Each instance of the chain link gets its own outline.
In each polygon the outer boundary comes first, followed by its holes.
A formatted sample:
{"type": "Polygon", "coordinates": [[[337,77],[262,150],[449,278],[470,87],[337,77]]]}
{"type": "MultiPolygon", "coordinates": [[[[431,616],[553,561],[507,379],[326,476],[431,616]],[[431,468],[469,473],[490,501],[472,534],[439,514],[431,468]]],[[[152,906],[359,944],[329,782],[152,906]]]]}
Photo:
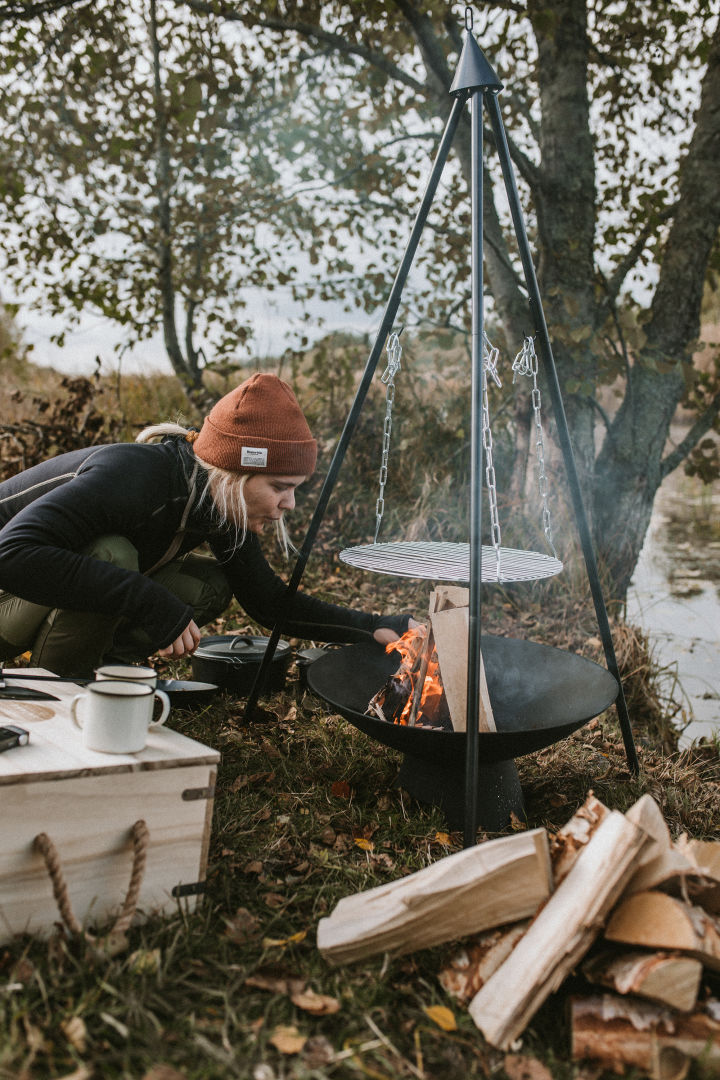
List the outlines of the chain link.
{"type": "Polygon", "coordinates": [[[493,460],[493,443],[490,419],[487,376],[488,372],[499,388],[502,384],[497,371],[499,350],[491,344],[483,330],[482,373],[482,439],[485,456],[485,473],[488,495],[491,524],[491,540],[495,553],[498,582],[502,580],[501,569],[501,553],[500,549],[502,541],[497,502],[496,477],[493,460]]]}
{"type": "Polygon", "coordinates": [[[533,337],[526,336],[521,350],[516,356],[512,366],[514,383],[518,375],[532,377],[533,385],[531,396],[535,426],[536,476],[539,495],[542,502],[542,525],[548,546],[554,557],[558,557],[553,541],[551,517],[548,502],[548,487],[545,469],[545,453],[541,414],[541,394],[537,383],[538,359],[535,350],[533,337]]]}
{"type": "Polygon", "coordinates": [[[395,389],[394,380],[401,367],[402,347],[399,342],[399,334],[391,333],[386,347],[388,356],[387,366],[381,378],[381,382],[386,385],[386,409],[383,427],[383,439],[380,471],[379,472],[379,493],[376,503],[376,522],[375,533],[373,543],[377,543],[384,511],[384,492],[387,476],[391,434],[392,430],[392,412],[395,395],[395,389]]]}

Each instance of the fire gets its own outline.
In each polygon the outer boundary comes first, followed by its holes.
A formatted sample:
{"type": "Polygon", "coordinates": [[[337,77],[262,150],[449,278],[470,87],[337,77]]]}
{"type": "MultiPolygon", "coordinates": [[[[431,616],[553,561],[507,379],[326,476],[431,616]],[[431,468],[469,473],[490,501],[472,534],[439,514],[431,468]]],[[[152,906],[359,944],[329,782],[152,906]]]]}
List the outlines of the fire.
{"type": "Polygon", "coordinates": [[[425,626],[409,629],[401,638],[386,645],[387,654],[398,652],[401,658],[400,667],[394,678],[400,680],[401,685],[410,684],[406,703],[399,717],[392,721],[406,726],[410,721],[413,710],[417,718],[421,717],[425,723],[442,722],[439,715],[444,697],[443,685],[440,676],[437,654],[434,649],[428,659],[426,654],[427,640],[427,630],[425,626]],[[412,709],[417,696],[418,681],[422,678],[422,690],[416,708],[412,709]]]}

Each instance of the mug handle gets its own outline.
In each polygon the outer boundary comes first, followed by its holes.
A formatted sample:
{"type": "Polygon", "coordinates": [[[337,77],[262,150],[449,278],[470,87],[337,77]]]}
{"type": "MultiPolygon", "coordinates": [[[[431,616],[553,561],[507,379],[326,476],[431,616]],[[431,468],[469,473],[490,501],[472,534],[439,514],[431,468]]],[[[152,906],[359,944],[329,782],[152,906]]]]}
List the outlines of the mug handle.
{"type": "Polygon", "coordinates": [[[83,694],[78,694],[71,700],[70,709],[71,717],[74,725],[82,731],[83,724],[77,713],[77,709],[78,703],[84,699],[85,695],[83,694]]]}
{"type": "Polygon", "coordinates": [[[156,690],[154,696],[162,702],[162,711],[160,717],[150,723],[149,728],[152,729],[156,728],[164,724],[169,714],[170,708],[170,702],[169,698],[165,692],[156,690]]]}

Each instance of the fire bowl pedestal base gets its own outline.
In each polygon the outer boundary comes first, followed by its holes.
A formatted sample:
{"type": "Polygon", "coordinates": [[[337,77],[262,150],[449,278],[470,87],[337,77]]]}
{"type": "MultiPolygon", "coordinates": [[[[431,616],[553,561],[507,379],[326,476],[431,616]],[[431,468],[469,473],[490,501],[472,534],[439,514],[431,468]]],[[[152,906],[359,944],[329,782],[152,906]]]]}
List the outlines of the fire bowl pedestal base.
{"type": "MultiPolygon", "coordinates": [[[[583,657],[534,642],[482,634],[482,650],[497,731],[478,733],[478,824],[487,831],[506,829],[512,812],[524,818],[523,800],[514,759],[548,746],[569,735],[613,703],[618,693],[618,683],[606,669],[583,657]]],[[[453,828],[463,826],[465,809],[466,734],[390,724],[366,713],[368,703],[398,666],[398,653],[387,654],[376,643],[364,642],[329,651],[306,669],[308,686],[329,705],[367,735],[404,755],[398,782],[417,800],[441,806],[453,828]]]]}
{"type": "MultiPolygon", "coordinates": [[[[405,753],[396,784],[422,803],[439,807],[443,812],[451,830],[463,830],[465,818],[465,792],[466,788],[465,765],[462,761],[456,764],[439,763],[405,753]]],[[[513,813],[520,821],[525,821],[524,799],[514,759],[478,765],[478,819],[480,827],[489,832],[501,832],[510,825],[513,813]]]]}

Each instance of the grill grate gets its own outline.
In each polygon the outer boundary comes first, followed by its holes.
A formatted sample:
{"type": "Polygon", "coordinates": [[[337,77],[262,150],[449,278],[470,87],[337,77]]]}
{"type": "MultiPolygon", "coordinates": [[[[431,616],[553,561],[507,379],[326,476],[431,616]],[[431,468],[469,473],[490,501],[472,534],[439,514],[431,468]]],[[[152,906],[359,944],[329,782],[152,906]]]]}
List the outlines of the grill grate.
{"type": "MultiPolygon", "coordinates": [[[[468,582],[470,578],[470,547],[469,543],[429,542],[396,542],[364,545],[347,548],[340,552],[340,559],[347,564],[366,570],[393,575],[438,580],[468,582]]],[[[505,582],[539,580],[558,574],[564,567],[560,560],[538,552],[500,547],[498,560],[494,546],[482,545],[482,582],[505,582]]]]}

